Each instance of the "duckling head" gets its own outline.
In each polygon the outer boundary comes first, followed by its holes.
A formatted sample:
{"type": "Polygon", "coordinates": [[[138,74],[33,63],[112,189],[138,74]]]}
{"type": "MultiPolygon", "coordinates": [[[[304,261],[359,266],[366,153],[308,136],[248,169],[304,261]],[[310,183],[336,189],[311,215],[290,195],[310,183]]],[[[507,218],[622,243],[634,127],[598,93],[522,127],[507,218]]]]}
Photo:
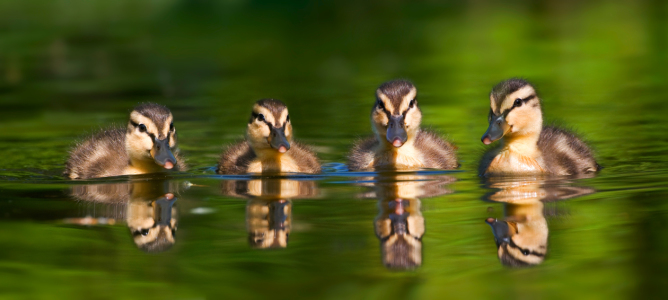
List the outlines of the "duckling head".
{"type": "Polygon", "coordinates": [[[376,101],[372,110],[371,117],[374,132],[380,141],[386,141],[384,144],[391,147],[398,148],[410,141],[417,135],[422,116],[416,100],[417,94],[416,88],[411,82],[404,80],[394,80],[382,84],[376,91],[376,101]]]}
{"type": "Polygon", "coordinates": [[[259,156],[283,154],[289,150],[292,139],[292,128],[287,107],[283,102],[273,99],[263,99],[256,102],[253,108],[250,120],[248,124],[246,136],[249,143],[254,152],[259,156]]]}
{"type": "Polygon", "coordinates": [[[167,169],[172,169],[176,164],[176,160],[171,150],[176,146],[177,140],[176,131],[173,122],[173,117],[171,111],[164,106],[153,103],[144,103],[134,108],[130,115],[130,119],[127,127],[126,140],[126,146],[130,159],[133,164],[139,163],[140,164],[152,161],[156,164],[167,169]]]}
{"type": "Polygon", "coordinates": [[[533,86],[528,82],[522,79],[513,78],[504,81],[496,85],[492,90],[490,94],[490,110],[488,118],[489,126],[487,130],[481,139],[484,144],[489,144],[504,137],[512,139],[518,137],[530,136],[533,135],[537,137],[540,133],[542,129],[542,114],[540,105],[540,101],[533,86]]]}

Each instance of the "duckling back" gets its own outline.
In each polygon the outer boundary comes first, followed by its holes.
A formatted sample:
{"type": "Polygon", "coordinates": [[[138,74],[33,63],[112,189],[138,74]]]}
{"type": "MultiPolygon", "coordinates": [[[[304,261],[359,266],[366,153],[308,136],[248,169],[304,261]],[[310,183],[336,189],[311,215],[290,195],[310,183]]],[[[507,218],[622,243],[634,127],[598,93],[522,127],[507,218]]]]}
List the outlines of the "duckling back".
{"type": "Polygon", "coordinates": [[[66,163],[66,167],[64,175],[72,179],[85,179],[108,176],[121,175],[128,164],[129,159],[125,147],[125,130],[121,128],[109,128],[94,135],[90,138],[80,143],[70,152],[70,156],[66,163]]]}
{"type": "Polygon", "coordinates": [[[248,165],[257,158],[247,141],[242,141],[227,148],[220,157],[216,171],[219,174],[242,174],[247,173],[248,165]]]}
{"type": "Polygon", "coordinates": [[[542,129],[538,142],[538,147],[542,154],[543,162],[545,167],[550,173],[558,175],[575,175],[597,172],[601,168],[596,162],[591,149],[581,140],[573,134],[557,127],[549,126],[542,129]]]}

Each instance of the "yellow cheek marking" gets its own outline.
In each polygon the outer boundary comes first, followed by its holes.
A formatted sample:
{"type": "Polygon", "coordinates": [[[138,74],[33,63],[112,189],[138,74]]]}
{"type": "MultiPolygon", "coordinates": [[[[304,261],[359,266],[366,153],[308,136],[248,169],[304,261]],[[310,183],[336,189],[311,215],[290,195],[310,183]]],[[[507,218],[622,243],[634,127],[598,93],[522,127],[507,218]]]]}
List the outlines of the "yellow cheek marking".
{"type": "Polygon", "coordinates": [[[279,118],[279,119],[281,122],[280,124],[276,123],[272,123],[277,127],[282,127],[286,122],[286,121],[288,114],[288,110],[286,109],[284,109],[281,114],[279,118]]]}
{"type": "Polygon", "coordinates": [[[496,101],[492,94],[491,96],[490,94],[490,105],[491,109],[494,113],[498,114],[500,112],[497,109],[496,105],[496,101]]]}
{"type": "Polygon", "coordinates": [[[166,120],[164,126],[162,130],[163,136],[165,136],[166,137],[170,130],[170,124],[172,123],[173,119],[172,115],[170,114],[168,118],[166,120]]]}

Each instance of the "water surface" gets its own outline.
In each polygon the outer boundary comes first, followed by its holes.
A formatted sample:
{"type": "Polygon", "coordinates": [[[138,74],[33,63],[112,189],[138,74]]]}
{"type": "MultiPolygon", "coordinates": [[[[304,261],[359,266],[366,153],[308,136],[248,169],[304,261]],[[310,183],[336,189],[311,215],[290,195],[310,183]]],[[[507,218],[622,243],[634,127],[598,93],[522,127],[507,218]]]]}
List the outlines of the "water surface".
{"type": "Polygon", "coordinates": [[[459,3],[311,2],[235,1],[164,1],[9,1],[0,5],[0,62],[0,225],[0,297],[10,299],[140,298],[209,299],[224,298],[414,298],[618,298],[661,297],[668,274],[666,227],[668,222],[666,137],[668,40],[667,7],[662,1],[612,1],[588,3],[555,1],[517,1],[501,4],[482,2],[459,3]],[[510,178],[484,180],[475,173],[484,148],[479,140],[487,126],[488,92],[495,83],[510,76],[524,76],[534,83],[543,99],[544,119],[576,130],[595,150],[603,171],[590,178],[510,178]],[[424,126],[436,130],[459,147],[460,170],[397,173],[349,173],[341,167],[352,142],[371,133],[368,117],[377,85],[392,78],[408,78],[417,85],[424,126]],[[79,138],[112,124],[125,124],[131,107],[146,100],[165,104],[173,111],[182,153],[189,159],[190,171],[173,174],[70,181],[61,176],[68,150],[79,138]],[[287,103],[297,139],[313,145],[326,166],[324,175],[273,178],[218,176],[212,171],[223,147],[242,138],[253,101],[269,96],[287,103]]]}

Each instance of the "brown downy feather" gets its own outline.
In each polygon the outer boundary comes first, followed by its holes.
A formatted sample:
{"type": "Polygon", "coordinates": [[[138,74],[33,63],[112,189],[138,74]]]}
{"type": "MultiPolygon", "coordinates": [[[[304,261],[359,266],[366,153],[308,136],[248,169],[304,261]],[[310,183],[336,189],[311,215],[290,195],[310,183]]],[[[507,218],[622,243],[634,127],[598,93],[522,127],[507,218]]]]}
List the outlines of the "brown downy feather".
{"type": "Polygon", "coordinates": [[[370,168],[374,167],[370,164],[372,164],[374,160],[375,152],[379,145],[379,142],[376,137],[372,136],[360,140],[355,143],[348,157],[348,166],[350,170],[361,170],[370,168]]]}
{"type": "Polygon", "coordinates": [[[585,143],[573,134],[557,127],[549,126],[542,129],[537,145],[542,154],[545,166],[549,173],[561,175],[576,175],[596,172],[600,168],[593,157],[593,153],[585,143]]]}
{"type": "Polygon", "coordinates": [[[69,159],[67,160],[64,175],[72,179],[84,179],[117,175],[121,175],[130,162],[125,147],[126,129],[117,127],[115,128],[109,128],[94,134],[91,138],[77,144],[77,146],[71,150],[69,159]]]}
{"type": "Polygon", "coordinates": [[[445,169],[454,169],[458,167],[455,151],[455,147],[450,143],[442,139],[435,133],[431,131],[421,130],[417,136],[415,142],[416,148],[423,152],[423,158],[425,162],[425,166],[428,168],[445,169]]]}

